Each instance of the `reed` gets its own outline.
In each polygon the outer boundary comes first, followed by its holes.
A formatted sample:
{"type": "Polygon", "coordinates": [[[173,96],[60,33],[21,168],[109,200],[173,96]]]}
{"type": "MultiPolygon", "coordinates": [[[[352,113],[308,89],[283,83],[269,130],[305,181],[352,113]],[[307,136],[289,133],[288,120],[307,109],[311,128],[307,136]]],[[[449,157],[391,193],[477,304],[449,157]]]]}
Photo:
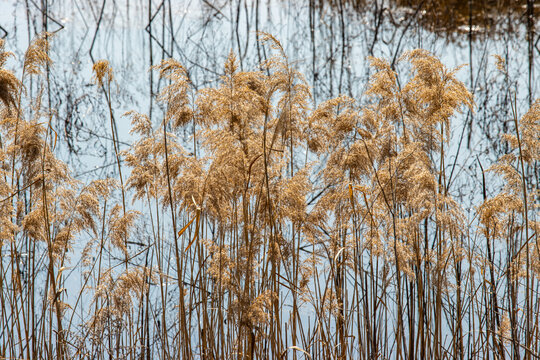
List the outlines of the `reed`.
{"type": "Polygon", "coordinates": [[[540,268],[537,169],[540,152],[540,101],[533,102],[529,111],[520,117],[514,100],[512,132],[503,136],[510,152],[482,171],[483,191],[471,211],[452,180],[456,160],[450,154],[453,120],[464,111],[475,111],[474,98],[461,81],[433,55],[423,50],[408,51],[398,60],[408,71],[398,74],[387,60],[370,58],[373,71],[363,104],[344,95],[314,106],[306,79],[293,66],[280,42],[270,34],[259,33],[260,43],[272,55],[254,71],[241,71],[234,53],[228,55],[219,85],[195,91],[186,69],[172,58],[152,67],[165,85],[158,97],[161,113],[157,124],[144,114],[129,112],[134,143],[120,150],[112,102],[113,71],[105,60],[94,64],[96,91],[102,91],[108,108],[119,179],[95,179],[87,184],[76,181],[55,154],[56,134],[40,98],[45,90],[44,69],[51,64],[47,34],[39,37],[28,47],[20,78],[5,67],[9,54],[0,39],[0,358],[259,359],[295,359],[538,358],[540,349],[538,280],[540,268]],[[31,97],[24,89],[31,76],[44,90],[31,97]],[[178,135],[193,129],[193,150],[186,150],[178,135]]]}

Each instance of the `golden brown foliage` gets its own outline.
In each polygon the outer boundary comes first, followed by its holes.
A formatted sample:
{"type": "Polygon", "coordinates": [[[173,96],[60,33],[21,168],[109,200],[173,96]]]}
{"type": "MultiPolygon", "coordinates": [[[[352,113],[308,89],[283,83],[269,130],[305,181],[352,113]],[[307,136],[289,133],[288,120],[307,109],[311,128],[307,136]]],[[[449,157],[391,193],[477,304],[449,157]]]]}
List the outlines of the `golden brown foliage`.
{"type": "MultiPolygon", "coordinates": [[[[150,116],[131,111],[133,145],[119,152],[111,103],[112,68],[105,59],[94,64],[95,83],[104,91],[109,108],[119,179],[98,179],[84,185],[74,179],[66,165],[56,158],[50,135],[54,132],[41,103],[41,92],[25,100],[32,105],[32,118],[22,111],[23,81],[4,68],[8,55],[0,41],[0,97],[4,106],[0,121],[0,173],[1,327],[8,330],[16,341],[0,340],[0,357],[33,357],[49,339],[47,358],[129,358],[155,356],[166,358],[282,358],[293,350],[313,358],[444,358],[479,354],[532,353],[537,336],[531,331],[540,261],[538,246],[538,185],[530,174],[540,159],[540,101],[536,101],[525,115],[515,120],[514,132],[503,137],[511,150],[488,169],[502,180],[502,190],[484,198],[477,208],[468,212],[451,183],[453,158],[449,154],[453,118],[474,108],[473,97],[456,75],[425,49],[405,52],[396,68],[410,68],[402,74],[383,59],[370,58],[373,71],[363,104],[343,95],[312,107],[310,90],[302,74],[295,70],[278,40],[263,32],[259,36],[273,54],[257,71],[242,71],[233,52],[227,57],[219,85],[194,91],[185,68],[172,58],[152,68],[166,84],[157,98],[164,109],[156,127],[150,116]],[[193,130],[193,149],[184,148],[179,139],[183,132],[193,130]],[[72,288],[71,266],[80,274],[80,292],[72,288]],[[122,166],[131,170],[123,188],[122,166]]],[[[24,73],[39,76],[45,66],[50,66],[48,33],[33,41],[24,60],[24,73]]]]}

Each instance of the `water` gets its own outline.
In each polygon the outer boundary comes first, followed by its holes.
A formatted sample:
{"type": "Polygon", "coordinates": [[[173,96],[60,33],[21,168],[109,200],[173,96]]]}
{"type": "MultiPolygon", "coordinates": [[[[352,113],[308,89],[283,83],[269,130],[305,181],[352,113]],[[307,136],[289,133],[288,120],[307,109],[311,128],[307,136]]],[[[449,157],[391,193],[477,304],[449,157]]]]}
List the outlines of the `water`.
{"type": "MultiPolygon", "coordinates": [[[[255,69],[260,62],[268,57],[268,50],[257,41],[257,30],[274,34],[283,44],[291,62],[304,73],[313,93],[313,105],[343,93],[361,101],[370,71],[366,58],[370,55],[388,59],[396,69],[400,68],[399,57],[406,49],[423,48],[435,53],[448,67],[470,64],[460,72],[460,77],[474,93],[478,110],[465,133],[468,148],[476,148],[474,133],[492,142],[481,147],[501,153],[496,138],[507,126],[503,122],[495,123],[490,116],[494,108],[508,118],[507,106],[498,107],[505,101],[504,88],[516,93],[522,113],[537,93],[539,81],[534,71],[538,68],[539,40],[534,28],[538,15],[528,24],[527,2],[503,1],[489,3],[474,1],[285,1],[281,0],[193,1],[87,1],[72,2],[2,1],[0,24],[7,33],[7,46],[21,58],[30,38],[45,29],[56,33],[52,49],[53,59],[56,63],[51,72],[56,127],[63,130],[64,144],[70,144],[69,152],[88,156],[96,146],[105,154],[108,148],[102,119],[103,103],[98,90],[90,85],[92,61],[108,58],[114,68],[117,90],[113,97],[116,117],[129,109],[159,115],[159,109],[154,100],[150,105],[150,94],[155,95],[162,84],[147,70],[162,59],[173,56],[186,66],[196,89],[216,84],[221,74],[224,61],[231,50],[237,54],[243,70],[255,69]],[[509,78],[504,80],[495,72],[493,54],[500,54],[508,62],[509,78]],[[98,142],[89,149],[82,145],[91,141],[98,142]]],[[[126,121],[119,120],[120,138],[130,143],[126,121]]],[[[538,14],[538,5],[532,9],[538,14]]]]}

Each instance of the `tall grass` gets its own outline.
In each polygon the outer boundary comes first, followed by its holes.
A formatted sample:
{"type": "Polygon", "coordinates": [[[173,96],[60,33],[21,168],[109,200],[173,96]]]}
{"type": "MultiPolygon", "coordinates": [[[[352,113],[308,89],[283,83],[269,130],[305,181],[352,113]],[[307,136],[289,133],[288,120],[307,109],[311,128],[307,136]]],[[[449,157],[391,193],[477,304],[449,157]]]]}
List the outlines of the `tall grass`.
{"type": "Polygon", "coordinates": [[[275,54],[256,71],[240,71],[233,52],[227,57],[220,86],[194,91],[185,68],[172,58],[152,68],[167,83],[158,97],[164,114],[156,125],[144,114],[129,112],[135,144],[122,152],[119,147],[112,105],[113,71],[104,60],[94,66],[97,91],[102,91],[108,106],[119,179],[98,179],[86,184],[74,181],[67,166],[55,157],[56,134],[50,122],[51,113],[41,105],[41,93],[28,97],[24,84],[32,77],[43,82],[42,70],[50,64],[47,35],[34,41],[25,55],[21,77],[4,68],[9,54],[0,42],[0,98],[2,102],[0,128],[0,358],[266,359],[503,358],[539,358],[539,312],[538,181],[534,177],[540,156],[540,101],[520,118],[514,102],[513,133],[504,135],[511,151],[483,172],[483,193],[472,211],[452,186],[456,159],[450,156],[451,120],[463,110],[474,111],[473,96],[456,77],[457,69],[449,69],[423,49],[405,53],[400,61],[408,64],[409,72],[400,77],[384,59],[370,59],[374,71],[367,90],[368,106],[343,95],[312,108],[311,94],[303,75],[294,70],[281,44],[269,34],[260,34],[261,42],[275,54]],[[185,150],[177,135],[193,128],[193,151],[185,150]]]}

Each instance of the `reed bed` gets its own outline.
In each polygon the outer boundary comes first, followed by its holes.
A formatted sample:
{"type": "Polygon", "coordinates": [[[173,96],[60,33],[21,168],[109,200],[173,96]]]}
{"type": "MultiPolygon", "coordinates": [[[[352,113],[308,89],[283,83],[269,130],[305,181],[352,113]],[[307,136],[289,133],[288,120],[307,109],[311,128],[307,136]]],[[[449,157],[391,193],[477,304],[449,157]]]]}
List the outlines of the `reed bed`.
{"type": "Polygon", "coordinates": [[[259,41],[274,55],[253,71],[240,71],[234,53],[227,58],[219,86],[194,91],[185,68],[172,58],[152,68],[165,84],[158,99],[163,115],[156,122],[136,111],[124,115],[132,121],[133,146],[121,150],[111,101],[114,74],[106,60],[94,64],[94,91],[101,91],[110,111],[110,128],[119,177],[82,183],[74,179],[68,166],[55,156],[55,144],[62,139],[51,125],[52,111],[41,101],[46,89],[45,68],[53,66],[48,54],[49,34],[44,33],[31,44],[22,62],[21,76],[5,68],[9,54],[0,41],[0,358],[12,359],[287,359],[531,359],[540,357],[539,298],[540,273],[538,163],[540,156],[540,100],[520,117],[514,101],[512,131],[500,140],[508,143],[508,152],[494,164],[482,164],[483,194],[476,194],[473,209],[456,188],[457,158],[450,150],[453,119],[475,109],[473,96],[456,77],[457,69],[449,69],[424,49],[405,52],[400,60],[409,71],[398,75],[384,59],[370,58],[373,70],[363,104],[344,95],[314,106],[304,76],[294,69],[278,39],[261,32],[259,41]],[[28,96],[25,85],[31,78],[44,88],[37,96],[28,96]],[[193,152],[180,145],[179,134],[192,131],[193,152]]]}

